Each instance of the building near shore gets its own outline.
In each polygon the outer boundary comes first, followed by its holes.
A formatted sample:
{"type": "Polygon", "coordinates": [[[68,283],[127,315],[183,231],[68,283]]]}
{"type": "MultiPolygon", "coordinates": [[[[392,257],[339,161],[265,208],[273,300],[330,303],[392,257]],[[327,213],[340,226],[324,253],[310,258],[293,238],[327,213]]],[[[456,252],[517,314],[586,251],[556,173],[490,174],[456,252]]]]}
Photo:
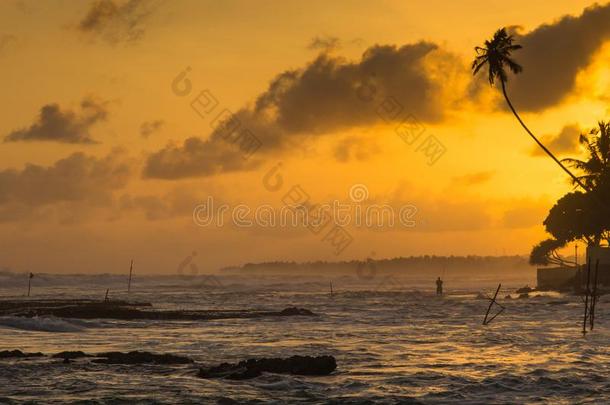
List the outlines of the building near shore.
{"type": "Polygon", "coordinates": [[[563,266],[537,269],[537,288],[543,290],[568,290],[578,288],[587,284],[587,273],[589,262],[591,267],[590,279],[590,283],[593,284],[595,279],[595,274],[597,261],[599,260],[597,267],[597,281],[599,285],[610,286],[610,247],[587,247],[586,255],[587,261],[584,265],[578,266],[563,266]]]}

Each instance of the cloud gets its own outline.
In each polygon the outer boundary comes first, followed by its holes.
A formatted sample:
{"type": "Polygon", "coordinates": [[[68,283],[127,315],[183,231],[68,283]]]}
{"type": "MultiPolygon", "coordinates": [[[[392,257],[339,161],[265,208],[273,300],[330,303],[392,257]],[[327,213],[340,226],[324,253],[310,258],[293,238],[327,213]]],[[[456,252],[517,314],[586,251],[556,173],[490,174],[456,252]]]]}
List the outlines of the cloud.
{"type": "MultiPolygon", "coordinates": [[[[565,155],[571,153],[577,153],[578,151],[579,137],[581,132],[579,126],[574,124],[563,127],[559,134],[555,135],[544,135],[540,140],[553,154],[565,155]]],[[[531,156],[547,156],[545,152],[541,148],[536,145],[531,151],[531,156]]]]}
{"type": "Polygon", "coordinates": [[[144,178],[175,179],[245,170],[260,166],[260,160],[255,159],[245,160],[243,155],[234,149],[233,145],[217,139],[206,140],[196,137],[189,137],[181,146],[169,145],[148,157],[144,171],[144,178]]]}
{"type": "Polygon", "coordinates": [[[164,121],[162,120],[156,120],[152,121],[147,121],[142,123],[140,127],[140,134],[142,137],[147,138],[152,134],[158,131],[164,125],[164,121]]]}
{"type": "Polygon", "coordinates": [[[495,174],[495,171],[482,171],[453,177],[452,183],[458,185],[476,185],[485,183],[491,180],[495,174]]]}
{"type": "MultiPolygon", "coordinates": [[[[274,78],[266,91],[257,97],[255,103],[236,112],[232,121],[240,123],[240,129],[247,129],[261,141],[261,153],[273,153],[291,146],[298,146],[304,135],[322,136],[338,130],[381,123],[396,124],[411,115],[424,122],[438,122],[443,116],[443,106],[442,87],[449,84],[435,79],[428,72],[427,61],[432,57],[443,57],[448,54],[439,51],[436,45],[427,41],[398,47],[389,45],[376,45],[366,50],[360,61],[352,62],[322,53],[304,68],[285,71],[274,78]]],[[[210,139],[188,138],[182,146],[169,145],[163,149],[150,155],[144,173],[145,177],[164,178],[175,178],[195,176],[207,176],[222,172],[241,170],[258,167],[255,161],[243,159],[243,150],[228,145],[225,140],[228,136],[226,128],[222,126],[211,134],[210,139]]],[[[435,75],[441,69],[464,69],[452,63],[445,63],[435,67],[435,75]]]]}
{"type": "Polygon", "coordinates": [[[333,149],[333,154],[335,159],[340,162],[347,162],[351,160],[357,160],[362,161],[367,159],[373,155],[382,152],[378,145],[374,141],[374,139],[369,139],[362,136],[346,136],[339,140],[335,145],[333,149]]]}
{"type": "Polygon", "coordinates": [[[108,202],[111,198],[111,192],[122,188],[127,184],[132,172],[132,165],[126,158],[124,152],[118,149],[113,151],[105,157],[98,158],[78,152],[59,160],[52,165],[47,167],[31,164],[27,164],[22,170],[8,169],[0,171],[0,206],[6,206],[14,203],[22,206],[33,207],[39,207],[62,202],[72,202],[85,201],[96,206],[108,202]]]}
{"type": "Polygon", "coordinates": [[[340,49],[341,45],[341,41],[337,37],[325,36],[317,36],[312,39],[306,49],[319,51],[324,52],[332,52],[340,49]]]}
{"type": "Polygon", "coordinates": [[[82,100],[80,107],[80,111],[62,110],[58,104],[48,104],[42,107],[39,115],[34,123],[27,128],[16,130],[10,133],[5,137],[4,142],[28,141],[51,141],[76,144],[87,144],[96,143],[90,136],[89,131],[92,126],[97,123],[106,119],[108,114],[105,103],[101,103],[89,98],[82,100]]]}
{"type": "Polygon", "coordinates": [[[150,0],[96,0],[91,6],[85,15],[79,23],[78,28],[81,32],[98,37],[112,44],[116,44],[122,42],[133,42],[141,39],[145,32],[145,20],[150,14],[150,0]]]}
{"type": "Polygon", "coordinates": [[[137,212],[142,212],[147,220],[153,221],[170,219],[178,217],[192,218],[194,208],[203,201],[206,201],[206,196],[191,187],[176,187],[162,194],[131,195],[127,194],[122,196],[119,200],[119,207],[121,211],[130,213],[137,212]]]}
{"type": "Polygon", "coordinates": [[[580,16],[566,16],[551,24],[545,24],[526,34],[517,36],[516,41],[524,47],[514,53],[515,60],[524,67],[523,73],[510,78],[508,85],[509,96],[512,98],[517,109],[532,111],[539,111],[557,104],[574,89],[577,74],[591,63],[596,53],[606,41],[610,40],[610,4],[602,6],[596,5],[585,9],[580,16]]]}

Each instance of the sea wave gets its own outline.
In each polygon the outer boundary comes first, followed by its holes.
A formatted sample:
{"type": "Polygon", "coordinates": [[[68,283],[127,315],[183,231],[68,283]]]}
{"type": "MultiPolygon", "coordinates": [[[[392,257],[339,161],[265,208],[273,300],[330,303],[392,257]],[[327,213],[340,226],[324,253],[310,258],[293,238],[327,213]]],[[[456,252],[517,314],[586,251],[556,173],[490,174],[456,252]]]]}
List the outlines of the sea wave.
{"type": "Polygon", "coordinates": [[[0,327],[5,327],[24,330],[50,332],[83,332],[86,328],[80,321],[79,324],[69,322],[63,319],[54,317],[35,317],[29,318],[9,316],[0,317],[0,327]]]}

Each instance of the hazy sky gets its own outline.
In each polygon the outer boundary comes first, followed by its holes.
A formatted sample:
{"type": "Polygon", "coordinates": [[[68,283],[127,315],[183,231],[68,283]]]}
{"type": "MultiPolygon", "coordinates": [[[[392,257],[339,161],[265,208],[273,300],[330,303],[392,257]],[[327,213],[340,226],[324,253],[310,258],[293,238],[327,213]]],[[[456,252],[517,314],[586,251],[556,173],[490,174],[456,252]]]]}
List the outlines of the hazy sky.
{"type": "Polygon", "coordinates": [[[521,77],[510,77],[509,91],[527,123],[559,156],[578,155],[577,134],[610,117],[610,5],[576,0],[554,1],[487,1],[221,1],[14,1],[0,1],[0,74],[2,113],[0,126],[0,266],[19,271],[123,272],[133,257],[140,272],[173,273],[188,254],[198,252],[194,262],[203,271],[250,262],[278,260],[342,260],[427,254],[528,254],[532,245],[545,237],[542,221],[554,201],[572,188],[558,166],[535,150],[533,142],[504,108],[499,92],[487,84],[484,77],[472,79],[469,68],[476,47],[502,26],[510,27],[524,48],[513,56],[525,68],[521,77]],[[337,200],[353,204],[353,185],[369,194],[362,204],[386,204],[396,210],[409,205],[415,226],[371,228],[349,225],[345,229],[353,240],[338,256],[323,232],[316,234],[303,227],[255,226],[199,226],[193,219],[194,208],[212,197],[219,205],[282,208],[284,196],[297,184],[318,204],[337,200]],[[233,113],[242,136],[254,136],[261,146],[251,154],[223,137],[223,128],[213,130],[214,118],[226,110],[233,113]],[[280,162],[278,191],[265,185],[265,175],[280,162]],[[440,142],[442,153],[427,157],[423,146],[430,139],[440,142]],[[189,89],[176,77],[188,68],[189,89]],[[410,143],[399,137],[400,128],[408,133],[410,143]]]}

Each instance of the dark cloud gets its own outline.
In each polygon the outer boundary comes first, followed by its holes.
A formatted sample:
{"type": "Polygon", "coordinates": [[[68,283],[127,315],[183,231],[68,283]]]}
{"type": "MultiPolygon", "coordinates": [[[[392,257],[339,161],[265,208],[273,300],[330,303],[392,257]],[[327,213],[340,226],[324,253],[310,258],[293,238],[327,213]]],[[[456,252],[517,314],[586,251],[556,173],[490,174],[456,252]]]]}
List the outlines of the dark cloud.
{"type": "Polygon", "coordinates": [[[89,131],[92,126],[97,123],[106,119],[108,114],[105,103],[101,103],[90,99],[84,99],[80,105],[80,111],[62,110],[58,104],[50,104],[43,106],[37,119],[31,126],[11,132],[4,139],[5,142],[23,141],[52,141],[66,143],[74,143],[86,144],[97,143],[90,136],[89,131]]]}
{"type": "Polygon", "coordinates": [[[610,39],[610,3],[603,6],[595,5],[584,10],[581,16],[566,16],[551,24],[545,24],[526,34],[517,36],[517,43],[521,44],[524,48],[515,52],[514,56],[516,61],[523,66],[524,70],[521,74],[511,77],[508,84],[509,94],[517,108],[532,111],[539,111],[557,104],[573,90],[577,73],[589,65],[597,51],[601,48],[604,42],[610,39]]]}
{"type": "MultiPolygon", "coordinates": [[[[578,153],[580,130],[579,125],[573,124],[572,125],[568,125],[563,128],[560,133],[554,136],[550,135],[543,136],[540,140],[553,154],[566,155],[570,153],[578,153]]],[[[532,148],[531,154],[534,156],[547,156],[545,152],[541,148],[536,145],[536,146],[532,148]]]]}
{"type": "MultiPolygon", "coordinates": [[[[258,96],[253,106],[242,109],[235,114],[235,121],[241,123],[240,129],[248,128],[260,141],[262,153],[271,153],[287,147],[298,147],[304,135],[323,135],[337,130],[383,122],[398,123],[410,115],[421,121],[431,122],[442,119],[442,98],[440,94],[440,83],[429,75],[426,68],[426,58],[437,50],[437,46],[426,41],[401,47],[376,45],[365,51],[360,62],[351,62],[323,53],[302,69],[285,71],[274,78],[265,92],[258,96]]],[[[181,146],[171,145],[149,156],[144,176],[160,178],[173,178],[210,175],[222,172],[240,170],[256,167],[256,161],[243,159],[243,151],[226,142],[226,130],[224,127],[213,132],[209,139],[190,138],[181,146]]],[[[438,69],[457,68],[452,64],[444,64],[438,69]]]]}
{"type": "Polygon", "coordinates": [[[96,36],[110,43],[115,44],[121,42],[131,42],[139,40],[144,34],[145,30],[144,22],[150,14],[150,0],[98,0],[93,3],[84,17],[79,23],[78,29],[82,32],[96,36]]]}
{"type": "Polygon", "coordinates": [[[160,120],[156,120],[152,121],[147,121],[141,124],[140,129],[140,135],[145,138],[147,138],[152,134],[158,131],[164,125],[164,121],[160,120]]]}
{"type": "Polygon", "coordinates": [[[257,98],[255,112],[273,112],[279,127],[290,133],[308,132],[321,133],[341,128],[373,123],[386,118],[391,121],[399,117],[399,114],[383,116],[378,106],[387,98],[392,97],[398,104],[401,111],[409,112],[422,120],[431,121],[440,119],[442,115],[440,105],[435,97],[440,85],[428,76],[424,64],[425,57],[438,48],[435,44],[421,42],[416,44],[399,47],[377,45],[367,49],[358,63],[351,63],[339,58],[322,54],[304,69],[287,71],[277,76],[270,85],[268,90],[257,98]]]}
{"type": "Polygon", "coordinates": [[[110,201],[112,191],[122,188],[126,185],[132,172],[132,166],[121,150],[115,150],[105,157],[99,158],[89,156],[79,152],[58,161],[51,166],[46,167],[28,163],[22,170],[8,169],[0,171],[0,206],[4,207],[13,204],[18,204],[30,207],[38,207],[61,202],[69,202],[86,201],[91,204],[95,205],[110,201]]]}
{"type": "Polygon", "coordinates": [[[169,145],[148,157],[144,172],[144,177],[164,179],[174,179],[207,175],[243,170],[250,168],[258,167],[260,161],[252,159],[246,161],[243,155],[230,144],[218,139],[204,140],[197,137],[189,137],[181,146],[169,145]]]}

